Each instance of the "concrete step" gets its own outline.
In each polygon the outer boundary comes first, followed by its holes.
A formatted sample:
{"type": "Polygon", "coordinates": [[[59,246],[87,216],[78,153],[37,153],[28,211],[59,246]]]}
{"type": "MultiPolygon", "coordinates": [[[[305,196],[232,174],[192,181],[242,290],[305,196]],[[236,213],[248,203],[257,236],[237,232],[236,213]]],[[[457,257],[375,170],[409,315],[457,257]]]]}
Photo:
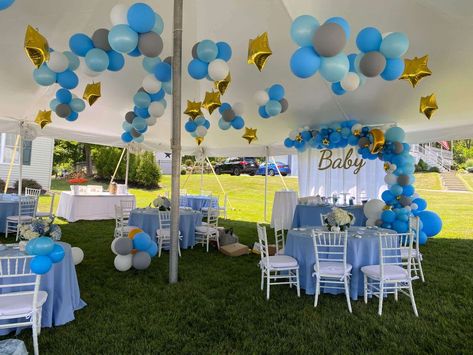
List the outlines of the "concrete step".
{"type": "Polygon", "coordinates": [[[441,173],[441,177],[443,186],[448,190],[455,191],[468,191],[468,189],[465,185],[462,180],[457,177],[454,172],[443,172],[445,173],[441,173]]]}

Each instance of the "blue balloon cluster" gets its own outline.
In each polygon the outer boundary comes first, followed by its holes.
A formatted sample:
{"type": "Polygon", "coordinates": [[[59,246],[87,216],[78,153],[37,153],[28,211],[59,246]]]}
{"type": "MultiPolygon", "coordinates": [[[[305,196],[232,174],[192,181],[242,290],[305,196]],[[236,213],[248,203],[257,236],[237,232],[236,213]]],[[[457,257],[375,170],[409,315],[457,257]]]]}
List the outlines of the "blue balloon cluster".
{"type": "Polygon", "coordinates": [[[0,11],[3,10],[4,10],[9,7],[14,3],[14,0],[0,0],[0,11]]]}
{"type": "Polygon", "coordinates": [[[359,72],[355,63],[357,56],[356,52],[348,55],[349,65],[349,71],[347,75],[344,79],[345,80],[332,83],[331,86],[332,91],[334,94],[339,96],[344,94],[348,91],[355,91],[358,87],[363,85],[366,81],[366,77],[359,72]]]}
{"type": "Polygon", "coordinates": [[[257,103],[259,105],[258,111],[260,116],[265,119],[276,116],[287,111],[288,107],[288,102],[285,96],[285,90],[283,86],[279,84],[275,84],[270,87],[264,90],[262,90],[256,93],[257,99],[257,103]]]}
{"type": "Polygon", "coordinates": [[[47,237],[39,237],[31,240],[26,244],[25,250],[28,255],[34,255],[30,263],[30,267],[31,271],[37,274],[41,275],[47,273],[51,268],[53,263],[57,263],[63,260],[65,253],[63,247],[59,244],[54,242],[51,238],[47,237]]]}
{"type": "Polygon", "coordinates": [[[79,82],[78,76],[73,72],[79,67],[80,63],[76,55],[67,51],[62,53],[56,52],[54,56],[60,58],[52,64],[57,64],[54,68],[54,70],[48,66],[48,63],[43,63],[40,67],[33,70],[33,78],[38,85],[45,86],[50,86],[56,83],[62,87],[70,90],[76,88],[79,82]]]}
{"type": "Polygon", "coordinates": [[[188,73],[193,79],[200,80],[206,78],[212,81],[216,81],[223,80],[228,75],[229,71],[227,62],[231,59],[232,54],[232,50],[230,46],[227,42],[213,42],[212,40],[206,39],[195,44],[192,50],[192,55],[193,59],[188,63],[188,73]]]}
{"type": "Polygon", "coordinates": [[[50,101],[50,106],[51,110],[55,112],[58,116],[66,119],[66,120],[71,122],[77,120],[79,112],[82,112],[85,108],[85,102],[81,99],[73,96],[73,94],[68,89],[60,88],[56,93],[56,98],[50,101]]]}
{"type": "Polygon", "coordinates": [[[221,104],[219,108],[219,112],[221,116],[218,122],[219,128],[223,130],[227,130],[232,127],[235,129],[239,130],[243,128],[245,124],[244,118],[237,114],[232,107],[229,103],[226,102],[221,104]]]}
{"type": "Polygon", "coordinates": [[[203,138],[206,136],[207,132],[210,127],[210,121],[208,120],[203,116],[198,116],[194,119],[190,118],[189,119],[185,124],[185,129],[192,137],[197,138],[203,138]]]}

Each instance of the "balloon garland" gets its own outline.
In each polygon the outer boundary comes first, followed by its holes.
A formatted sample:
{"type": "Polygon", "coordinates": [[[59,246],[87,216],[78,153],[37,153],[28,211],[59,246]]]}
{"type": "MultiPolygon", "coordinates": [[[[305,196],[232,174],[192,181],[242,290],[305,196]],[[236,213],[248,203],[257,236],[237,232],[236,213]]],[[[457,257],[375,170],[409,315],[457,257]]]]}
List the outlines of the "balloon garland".
{"type": "Polygon", "coordinates": [[[258,111],[260,116],[265,119],[276,116],[287,111],[288,107],[288,102],[285,97],[285,90],[283,86],[279,84],[275,84],[265,90],[260,90],[255,93],[254,98],[255,102],[259,107],[258,111]]]}
{"type": "Polygon", "coordinates": [[[40,237],[32,239],[26,244],[25,251],[28,255],[34,255],[30,263],[31,271],[37,274],[41,275],[47,273],[52,267],[53,263],[57,263],[63,260],[65,253],[63,247],[59,244],[54,242],[51,238],[43,236],[44,237],[40,237]]]}

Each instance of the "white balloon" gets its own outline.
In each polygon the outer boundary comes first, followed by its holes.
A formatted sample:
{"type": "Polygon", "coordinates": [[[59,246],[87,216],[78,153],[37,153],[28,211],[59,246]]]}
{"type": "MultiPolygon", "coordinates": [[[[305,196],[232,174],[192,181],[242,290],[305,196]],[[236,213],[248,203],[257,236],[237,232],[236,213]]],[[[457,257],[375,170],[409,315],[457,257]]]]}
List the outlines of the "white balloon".
{"type": "Polygon", "coordinates": [[[391,173],[388,173],[385,177],[384,179],[385,183],[389,185],[393,185],[396,184],[397,180],[397,176],[391,173]]]}
{"type": "Polygon", "coordinates": [[[232,108],[236,116],[242,116],[244,113],[244,104],[240,102],[237,102],[232,105],[232,108]]]}
{"type": "Polygon", "coordinates": [[[118,255],[116,251],[115,250],[115,244],[118,239],[119,238],[114,238],[111,244],[111,251],[116,255],[118,255]]]}
{"type": "Polygon", "coordinates": [[[372,218],[368,218],[366,222],[366,226],[374,226],[376,225],[376,221],[377,219],[372,218]]]}
{"type": "Polygon", "coordinates": [[[388,172],[392,172],[391,173],[395,171],[397,169],[397,165],[395,164],[391,164],[389,167],[388,172]]]}
{"type": "Polygon", "coordinates": [[[298,131],[296,130],[294,130],[289,133],[289,137],[291,140],[295,140],[298,134],[298,131]]]}
{"type": "Polygon", "coordinates": [[[412,203],[410,207],[412,211],[413,210],[417,210],[418,209],[418,205],[416,203],[412,203]]]}
{"type": "Polygon", "coordinates": [[[142,86],[145,91],[151,94],[155,94],[161,90],[162,84],[160,81],[155,78],[154,74],[149,74],[143,79],[142,86]]]}
{"type": "Polygon", "coordinates": [[[55,51],[50,53],[50,58],[47,64],[49,68],[53,71],[57,73],[61,73],[65,71],[68,67],[69,63],[68,59],[63,53],[55,51]]]}
{"type": "Polygon", "coordinates": [[[72,257],[73,259],[74,265],[78,265],[79,264],[83,261],[84,255],[84,254],[83,250],[77,247],[72,247],[71,250],[72,257]]]}
{"type": "Polygon", "coordinates": [[[165,110],[165,108],[163,104],[159,101],[154,101],[149,105],[148,110],[150,115],[156,117],[160,117],[164,114],[165,110]]]}
{"type": "Polygon", "coordinates": [[[254,95],[254,99],[257,105],[260,106],[267,105],[265,104],[269,101],[269,97],[268,93],[264,90],[258,90],[254,95]]]}
{"type": "Polygon", "coordinates": [[[147,120],[148,127],[149,126],[154,126],[157,122],[157,117],[155,116],[150,116],[147,120]]]}
{"type": "Polygon", "coordinates": [[[102,72],[97,72],[92,70],[86,65],[82,65],[81,68],[82,68],[82,72],[86,75],[90,77],[96,77],[100,75],[101,73],[102,72]]]}
{"type": "Polygon", "coordinates": [[[219,81],[224,79],[228,76],[229,70],[228,64],[223,60],[221,59],[216,59],[209,63],[208,69],[208,73],[210,78],[215,81],[219,81]]]}
{"type": "Polygon", "coordinates": [[[110,18],[111,22],[114,26],[120,24],[128,24],[127,19],[128,6],[127,6],[123,4],[116,4],[112,9],[110,14],[110,18]]]}
{"type": "Polygon", "coordinates": [[[352,133],[354,133],[356,131],[360,132],[362,129],[362,125],[358,123],[354,125],[353,125],[351,129],[352,133]]]}
{"type": "Polygon", "coordinates": [[[199,137],[205,137],[205,136],[207,133],[207,128],[204,126],[198,126],[196,130],[196,135],[199,137]]]}
{"type": "Polygon", "coordinates": [[[349,72],[341,82],[341,86],[344,90],[348,91],[352,91],[356,90],[359,86],[360,82],[360,78],[357,73],[349,72]]]}
{"type": "Polygon", "coordinates": [[[133,254],[128,254],[126,255],[117,255],[114,260],[114,264],[115,268],[119,271],[126,271],[130,269],[132,265],[133,254]]]}
{"type": "Polygon", "coordinates": [[[373,199],[371,200],[370,200],[365,204],[363,208],[365,216],[369,219],[374,219],[376,220],[380,218],[382,212],[385,205],[384,201],[377,199],[373,199]]]}

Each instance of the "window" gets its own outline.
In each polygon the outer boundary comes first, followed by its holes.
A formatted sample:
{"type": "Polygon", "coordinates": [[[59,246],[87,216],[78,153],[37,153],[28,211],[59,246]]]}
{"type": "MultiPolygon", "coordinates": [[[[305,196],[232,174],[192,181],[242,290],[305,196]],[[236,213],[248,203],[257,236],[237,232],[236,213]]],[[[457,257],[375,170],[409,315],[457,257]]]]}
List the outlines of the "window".
{"type": "MultiPolygon", "coordinates": [[[[17,135],[9,133],[0,133],[0,163],[6,164],[10,164],[10,163],[15,146],[17,135]]],[[[23,165],[31,165],[32,141],[23,141],[23,165]]],[[[19,164],[19,153],[17,150],[15,157],[14,164],[19,164]]]]}

